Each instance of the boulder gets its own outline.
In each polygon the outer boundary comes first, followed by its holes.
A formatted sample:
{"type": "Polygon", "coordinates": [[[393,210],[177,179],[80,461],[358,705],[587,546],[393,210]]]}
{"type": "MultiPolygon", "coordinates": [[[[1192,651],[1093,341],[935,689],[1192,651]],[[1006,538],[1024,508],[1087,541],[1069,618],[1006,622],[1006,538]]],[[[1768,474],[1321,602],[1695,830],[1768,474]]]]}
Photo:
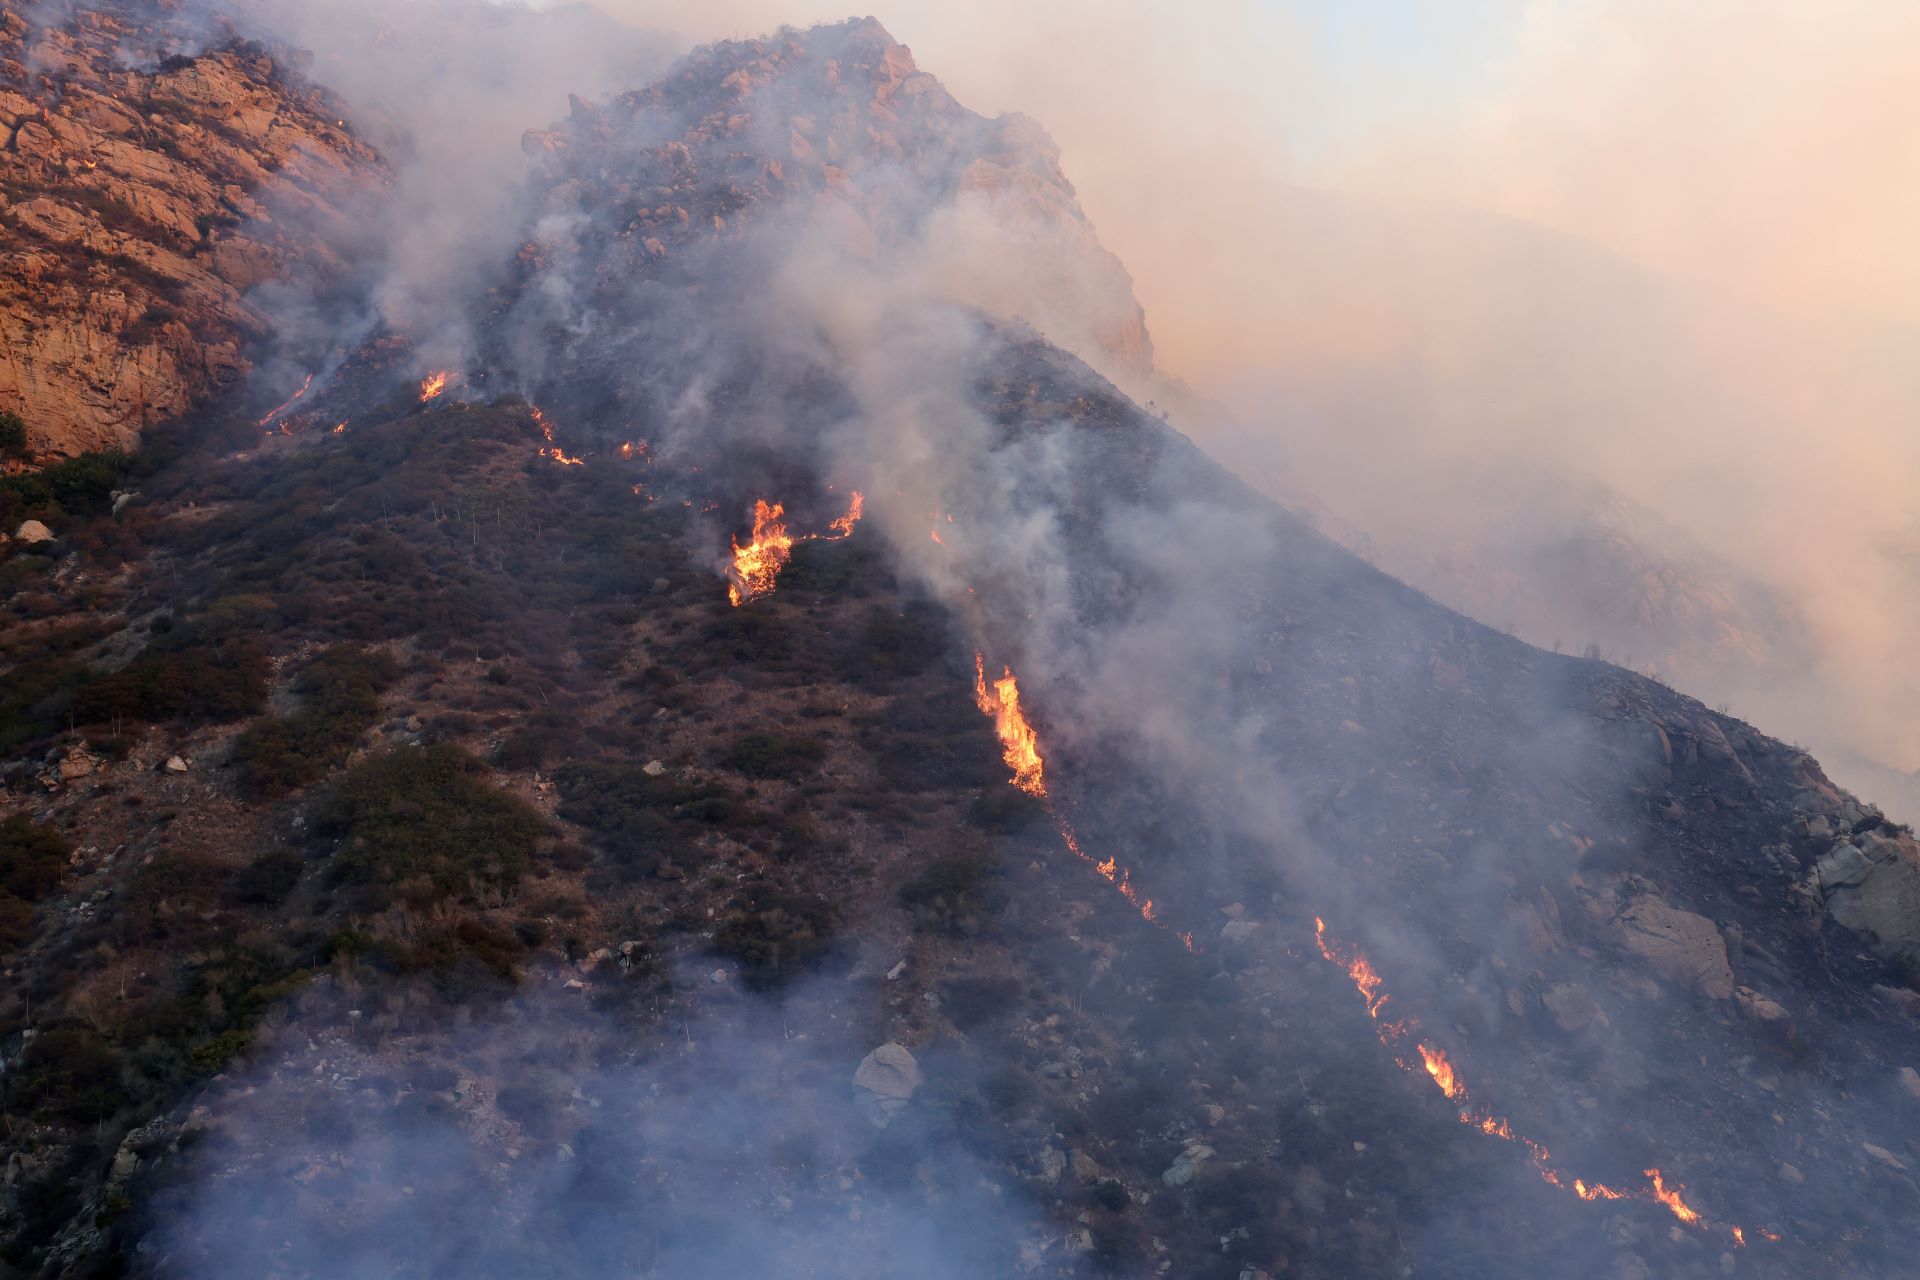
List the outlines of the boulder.
{"type": "Polygon", "coordinates": [[[1648,895],[1634,900],[1621,915],[1619,924],[1623,945],[1657,971],[1672,980],[1687,983],[1714,1000],[1732,997],[1734,985],[1723,936],[1711,921],[1648,895]]]}
{"type": "Polygon", "coordinates": [[[1162,1182],[1169,1187],[1181,1187],[1192,1181],[1201,1165],[1216,1154],[1213,1148],[1195,1140],[1189,1144],[1179,1157],[1161,1175],[1162,1182]]]}
{"type": "Polygon", "coordinates": [[[903,1046],[896,1043],[887,1043],[876,1048],[863,1059],[853,1077],[857,1102],[863,1113],[876,1128],[883,1128],[906,1106],[921,1083],[921,1074],[914,1056],[903,1046]]]}
{"type": "Polygon", "coordinates": [[[55,534],[43,523],[33,518],[23,522],[16,531],[14,536],[17,541],[27,545],[35,545],[53,541],[55,534]]]}
{"type": "Polygon", "coordinates": [[[174,774],[183,774],[189,771],[189,764],[180,755],[172,755],[165,761],[164,768],[166,772],[174,774]]]}
{"type": "Polygon", "coordinates": [[[1920,955],[1920,848],[1911,837],[1870,831],[1840,842],[1818,860],[1803,890],[1817,899],[1837,923],[1876,938],[1884,950],[1897,954],[1920,955]]]}
{"type": "Polygon", "coordinates": [[[1579,983],[1555,983],[1542,994],[1542,1003],[1553,1016],[1556,1024],[1564,1033],[1576,1033],[1596,1023],[1605,1024],[1606,1018],[1594,999],[1589,989],[1579,983]]]}
{"type": "Polygon", "coordinates": [[[1222,944],[1230,946],[1246,946],[1257,935],[1259,927],[1256,923],[1243,919],[1235,919],[1228,922],[1220,931],[1219,940],[1222,944]]]}
{"type": "Polygon", "coordinates": [[[657,778],[664,775],[667,770],[665,764],[659,760],[652,760],[643,765],[641,770],[643,774],[649,777],[657,778]]]}
{"type": "Polygon", "coordinates": [[[1771,999],[1743,986],[1738,988],[1735,993],[1736,1003],[1744,1013],[1758,1021],[1765,1023],[1787,1022],[1791,1015],[1787,1009],[1771,999]]]}

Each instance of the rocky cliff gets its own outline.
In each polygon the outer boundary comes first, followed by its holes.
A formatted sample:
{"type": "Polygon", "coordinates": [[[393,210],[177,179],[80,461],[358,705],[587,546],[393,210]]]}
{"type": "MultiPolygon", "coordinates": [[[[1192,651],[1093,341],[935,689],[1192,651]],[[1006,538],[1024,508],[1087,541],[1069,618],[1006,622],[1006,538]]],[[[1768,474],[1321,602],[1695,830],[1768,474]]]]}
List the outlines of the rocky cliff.
{"type": "Polygon", "coordinates": [[[143,428],[231,386],[248,370],[248,348],[268,333],[269,317],[248,302],[248,292],[272,280],[325,281],[343,269],[335,246],[347,231],[349,211],[383,182],[381,160],[346,126],[343,106],[303,80],[285,58],[227,32],[187,24],[172,4],[136,3],[108,5],[42,5],[0,12],[0,377],[0,407],[27,422],[29,451],[42,459],[134,443],[143,428]]]}
{"type": "MultiPolygon", "coordinates": [[[[583,210],[594,218],[586,296],[604,298],[638,280],[685,277],[711,261],[710,246],[739,241],[743,227],[775,220],[798,234],[809,229],[909,282],[1000,315],[1022,317],[1103,371],[1125,380],[1146,377],[1154,367],[1151,341],[1125,266],[1101,245],[1060,166],[1060,152],[1038,123],[1017,114],[987,119],[965,108],[875,20],[865,20],[702,48],[662,82],[597,106],[579,101],[561,128],[528,132],[524,148],[541,161],[552,191],[549,210],[575,236],[583,210]]],[[[549,236],[539,249],[547,259],[567,252],[549,236]]]]}

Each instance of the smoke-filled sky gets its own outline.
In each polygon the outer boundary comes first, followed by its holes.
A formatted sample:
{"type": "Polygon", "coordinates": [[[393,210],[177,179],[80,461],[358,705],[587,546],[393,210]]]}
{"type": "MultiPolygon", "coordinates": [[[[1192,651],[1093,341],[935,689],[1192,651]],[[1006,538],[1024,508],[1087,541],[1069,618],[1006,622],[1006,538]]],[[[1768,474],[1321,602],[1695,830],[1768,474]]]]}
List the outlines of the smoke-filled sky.
{"type": "MultiPolygon", "coordinates": [[[[1908,496],[1919,469],[1920,261],[1908,229],[1920,222],[1920,135],[1911,130],[1920,9],[1899,0],[1384,0],[1364,6],[1273,0],[1111,5],[1088,0],[894,1],[875,15],[975,111],[1024,111],[1047,126],[1103,240],[1132,271],[1163,370],[1230,411],[1231,427],[1196,409],[1178,422],[1230,463],[1434,594],[1541,643],[1602,646],[1823,755],[1920,769],[1920,678],[1907,639],[1920,629],[1920,527],[1908,496]],[[1677,573],[1587,612],[1684,616],[1719,634],[1715,652],[1694,652],[1534,607],[1528,559],[1603,519],[1647,561],[1677,573]]],[[[470,111],[451,83],[474,79],[449,39],[444,118],[424,135],[449,164],[427,167],[423,189],[470,188],[454,209],[463,219],[518,166],[517,125],[563,114],[568,90],[590,95],[650,79],[667,48],[845,16],[821,0],[602,0],[602,11],[665,40],[608,41],[578,5],[557,24],[554,48],[515,34],[512,74],[489,79],[470,111]]],[[[329,34],[401,27],[452,0],[417,0],[366,25],[283,5],[294,38],[323,47],[320,74],[362,101],[389,83],[377,59],[326,57],[329,34]]],[[[494,259],[486,233],[406,220],[424,249],[494,259]]],[[[443,276],[436,267],[403,284],[407,297],[443,276]]]]}

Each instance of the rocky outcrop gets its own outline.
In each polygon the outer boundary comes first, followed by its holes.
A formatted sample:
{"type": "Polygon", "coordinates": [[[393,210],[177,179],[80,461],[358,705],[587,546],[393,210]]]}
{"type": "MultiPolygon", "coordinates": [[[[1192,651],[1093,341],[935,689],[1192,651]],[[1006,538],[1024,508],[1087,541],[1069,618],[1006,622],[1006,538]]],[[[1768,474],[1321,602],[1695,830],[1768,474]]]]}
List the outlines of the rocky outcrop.
{"type": "Polygon", "coordinates": [[[801,230],[967,305],[1025,321],[1122,381],[1152,373],[1154,352],[1130,278],[1120,260],[1101,245],[1059,164],[1059,151],[1039,124],[1016,114],[988,120],[966,109],[873,19],[700,48],[659,84],[597,106],[575,99],[564,128],[526,133],[522,147],[551,182],[549,227],[563,228],[568,242],[539,244],[527,259],[593,290],[606,282],[674,278],[705,247],[758,224],[801,230]],[[580,235],[582,212],[600,224],[597,234],[580,235]]]}
{"type": "Polygon", "coordinates": [[[232,385],[248,370],[247,345],[265,334],[267,321],[245,298],[257,284],[283,277],[326,278],[343,268],[332,242],[347,232],[346,211],[383,180],[379,157],[346,129],[339,105],[304,81],[280,58],[230,32],[214,48],[178,25],[169,5],[104,3],[94,7],[39,6],[33,23],[12,8],[0,13],[0,146],[6,153],[5,185],[0,194],[0,407],[26,421],[29,452],[40,459],[135,443],[142,429],[232,385]]]}
{"type": "Polygon", "coordinates": [[[869,1053],[856,1070],[853,1081],[857,1103],[868,1120],[877,1127],[883,1128],[907,1106],[922,1079],[918,1064],[909,1050],[896,1043],[886,1043],[869,1053]]]}
{"type": "Polygon", "coordinates": [[[1873,937],[1888,952],[1920,957],[1920,848],[1911,835],[1887,826],[1851,834],[1836,840],[1827,853],[1818,859],[1801,890],[1840,924],[1873,937]]]}
{"type": "Polygon", "coordinates": [[[1711,921],[1648,895],[1631,902],[1620,917],[1620,934],[1624,946],[1670,980],[1682,982],[1715,999],[1727,999],[1733,995],[1734,983],[1724,938],[1711,921]]]}

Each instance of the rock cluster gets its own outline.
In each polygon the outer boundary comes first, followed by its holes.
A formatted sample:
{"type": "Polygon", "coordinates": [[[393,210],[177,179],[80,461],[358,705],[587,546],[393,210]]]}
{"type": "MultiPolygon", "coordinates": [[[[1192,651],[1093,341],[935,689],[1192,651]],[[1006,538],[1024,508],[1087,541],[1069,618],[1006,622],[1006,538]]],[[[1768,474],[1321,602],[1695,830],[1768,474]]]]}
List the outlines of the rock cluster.
{"type": "Polygon", "coordinates": [[[33,22],[12,6],[0,14],[0,145],[7,153],[7,188],[0,223],[0,411],[16,412],[27,424],[29,452],[39,459],[134,443],[141,429],[231,385],[248,369],[245,346],[265,333],[267,321],[244,296],[257,284],[296,273],[324,277],[343,268],[329,242],[347,233],[347,209],[381,182],[382,164],[343,124],[341,108],[262,48],[235,39],[189,56],[200,44],[170,27],[167,9],[101,6],[74,8],[65,20],[33,22]]]}

